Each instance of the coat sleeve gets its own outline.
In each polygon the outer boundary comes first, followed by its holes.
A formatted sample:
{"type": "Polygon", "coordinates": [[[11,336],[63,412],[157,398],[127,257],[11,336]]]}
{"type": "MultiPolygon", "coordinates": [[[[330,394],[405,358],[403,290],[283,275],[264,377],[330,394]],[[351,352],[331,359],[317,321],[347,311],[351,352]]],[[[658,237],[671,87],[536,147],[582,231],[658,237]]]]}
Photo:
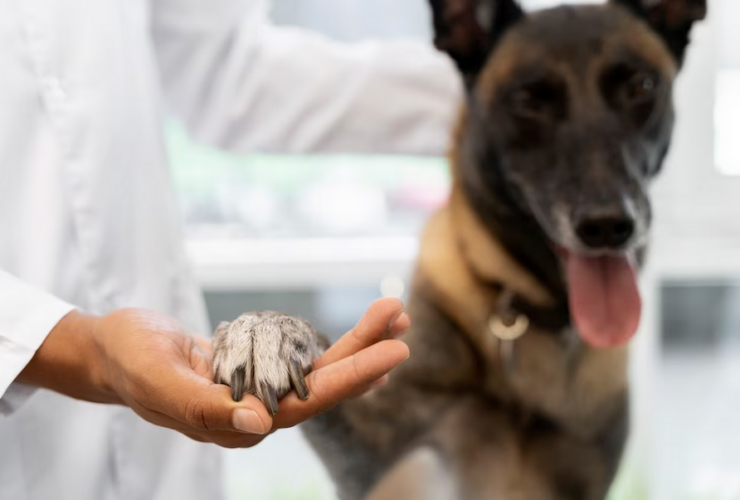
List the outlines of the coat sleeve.
{"type": "Polygon", "coordinates": [[[0,419],[18,409],[23,401],[32,393],[33,389],[13,382],[31,359],[48,334],[62,318],[75,308],[51,295],[27,285],[11,275],[0,269],[0,419]]]}
{"type": "Polygon", "coordinates": [[[429,44],[415,41],[371,41],[353,44],[336,42],[309,30],[271,25],[268,16],[269,0],[151,0],[155,50],[163,86],[170,109],[197,139],[238,152],[254,151],[295,153],[318,152],[441,154],[446,152],[461,93],[461,84],[452,63],[429,44]]]}

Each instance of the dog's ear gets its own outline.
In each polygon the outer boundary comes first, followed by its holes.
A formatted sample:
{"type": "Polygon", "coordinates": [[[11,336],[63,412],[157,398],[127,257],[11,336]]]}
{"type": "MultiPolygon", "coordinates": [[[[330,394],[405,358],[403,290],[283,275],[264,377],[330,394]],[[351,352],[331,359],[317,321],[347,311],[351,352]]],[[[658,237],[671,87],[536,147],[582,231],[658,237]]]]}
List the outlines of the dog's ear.
{"type": "Polygon", "coordinates": [[[472,83],[484,65],[493,47],[507,29],[525,16],[524,12],[515,0],[430,0],[432,10],[435,34],[435,44],[438,49],[446,52],[453,58],[468,84],[472,83]]]}
{"type": "Polygon", "coordinates": [[[690,32],[694,23],[705,18],[707,13],[707,5],[706,0],[612,0],[613,3],[620,4],[646,20],[661,36],[676,59],[680,66],[683,62],[686,50],[690,40],[690,32]]]}

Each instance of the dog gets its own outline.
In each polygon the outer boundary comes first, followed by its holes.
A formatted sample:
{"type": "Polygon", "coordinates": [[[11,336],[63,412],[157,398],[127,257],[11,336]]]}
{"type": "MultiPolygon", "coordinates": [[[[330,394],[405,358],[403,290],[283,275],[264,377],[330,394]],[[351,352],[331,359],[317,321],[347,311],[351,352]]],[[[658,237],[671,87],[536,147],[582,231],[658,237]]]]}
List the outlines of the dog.
{"type": "MultiPolygon", "coordinates": [[[[423,235],[407,309],[414,325],[405,338],[413,357],[392,373],[390,383],[303,424],[304,432],[327,466],[342,500],[421,499],[604,500],[619,466],[628,431],[627,343],[639,327],[641,304],[636,275],[645,254],[652,217],[648,186],[660,170],[670,146],[674,118],[672,84],[684,61],[692,25],[706,16],[705,0],[611,0],[605,4],[568,6],[527,13],[513,0],[431,0],[436,46],[452,56],[467,87],[450,157],[453,185],[448,204],[431,218],[423,235]]],[[[274,313],[247,316],[218,328],[214,342],[215,380],[231,385],[236,399],[246,390],[259,396],[274,413],[279,398],[293,388],[308,397],[302,378],[322,348],[318,335],[307,323],[274,313]]]]}

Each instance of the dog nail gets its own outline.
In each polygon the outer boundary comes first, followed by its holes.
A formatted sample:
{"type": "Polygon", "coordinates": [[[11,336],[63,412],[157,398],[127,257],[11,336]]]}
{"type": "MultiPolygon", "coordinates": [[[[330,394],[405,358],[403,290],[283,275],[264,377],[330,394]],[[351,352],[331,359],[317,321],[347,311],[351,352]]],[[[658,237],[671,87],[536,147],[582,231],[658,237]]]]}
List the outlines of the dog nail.
{"type": "Polygon", "coordinates": [[[263,384],[260,398],[266,406],[268,410],[273,417],[278,413],[279,407],[276,389],[269,384],[263,384]]]}
{"type": "Polygon", "coordinates": [[[309,392],[304,377],[304,371],[296,360],[294,360],[289,363],[289,374],[293,385],[299,398],[302,400],[307,400],[309,396],[309,392]]]}
{"type": "Polygon", "coordinates": [[[264,425],[257,414],[253,410],[245,409],[238,409],[234,411],[232,419],[234,428],[239,431],[246,433],[263,435],[266,431],[264,425]]]}
{"type": "Polygon", "coordinates": [[[240,402],[243,398],[244,393],[245,377],[245,367],[243,366],[237,369],[232,375],[231,380],[231,387],[232,399],[236,402],[240,402]]]}

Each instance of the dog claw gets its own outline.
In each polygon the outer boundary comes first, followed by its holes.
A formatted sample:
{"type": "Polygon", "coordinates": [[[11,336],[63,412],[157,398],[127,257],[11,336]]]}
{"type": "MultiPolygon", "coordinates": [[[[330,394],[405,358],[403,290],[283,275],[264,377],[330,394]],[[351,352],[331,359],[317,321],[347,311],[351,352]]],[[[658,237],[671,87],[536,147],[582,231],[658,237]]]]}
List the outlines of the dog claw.
{"type": "Polygon", "coordinates": [[[316,331],[306,321],[273,312],[243,314],[233,322],[220,324],[214,333],[213,354],[214,380],[230,386],[231,397],[235,402],[243,401],[245,394],[257,397],[273,416],[279,412],[278,400],[294,389],[301,400],[306,400],[310,396],[306,378],[312,363],[322,351],[316,331]]]}
{"type": "Polygon", "coordinates": [[[289,372],[292,383],[300,399],[306,401],[309,396],[308,388],[305,382],[304,373],[303,369],[297,361],[294,360],[289,363],[289,372]]]}
{"type": "Polygon", "coordinates": [[[243,368],[240,368],[233,372],[231,379],[231,391],[232,399],[236,402],[240,402],[243,398],[244,392],[245,376],[245,372],[243,368]]]}
{"type": "Polygon", "coordinates": [[[275,388],[268,384],[263,384],[260,392],[262,397],[260,398],[266,406],[271,415],[272,416],[276,415],[279,407],[278,402],[277,394],[275,388]]]}

